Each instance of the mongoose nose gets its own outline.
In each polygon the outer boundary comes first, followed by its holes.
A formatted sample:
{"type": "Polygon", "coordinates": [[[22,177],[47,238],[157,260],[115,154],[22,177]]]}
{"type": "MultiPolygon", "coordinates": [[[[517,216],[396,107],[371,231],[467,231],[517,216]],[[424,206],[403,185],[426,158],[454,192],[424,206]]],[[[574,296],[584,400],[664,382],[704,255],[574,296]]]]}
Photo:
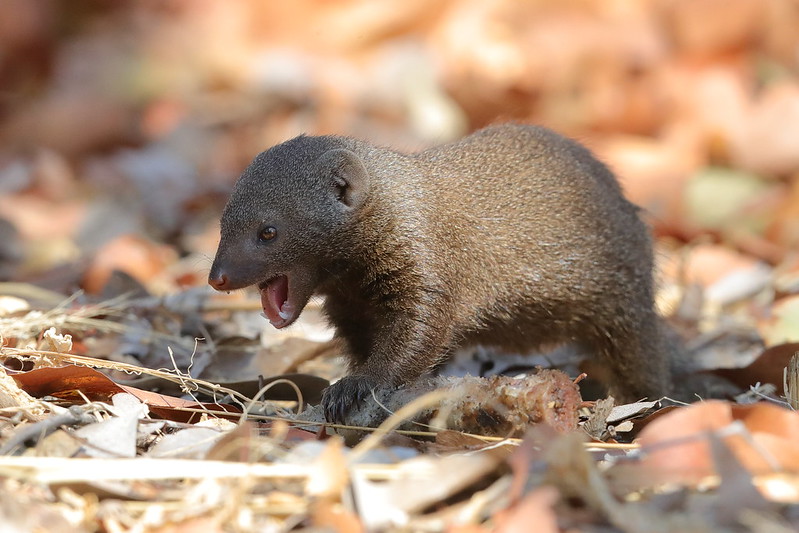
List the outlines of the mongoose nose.
{"type": "Polygon", "coordinates": [[[222,291],[228,289],[229,284],[229,280],[227,276],[223,273],[214,275],[209,276],[208,284],[216,290],[222,291]]]}

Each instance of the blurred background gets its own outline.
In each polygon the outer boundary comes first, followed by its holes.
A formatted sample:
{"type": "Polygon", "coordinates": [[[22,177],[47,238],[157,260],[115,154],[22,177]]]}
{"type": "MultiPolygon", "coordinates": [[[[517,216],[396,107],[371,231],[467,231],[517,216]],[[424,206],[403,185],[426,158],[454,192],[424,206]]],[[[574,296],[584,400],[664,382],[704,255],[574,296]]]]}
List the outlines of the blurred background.
{"type": "Polygon", "coordinates": [[[798,292],[796,250],[799,237],[799,3],[794,0],[306,0],[282,1],[180,0],[124,2],[97,0],[3,0],[0,4],[0,280],[28,281],[66,293],[81,288],[100,295],[117,269],[157,294],[204,283],[218,237],[218,218],[232,182],[258,152],[301,133],[352,135],[403,150],[416,150],[458,138],[488,124],[510,120],[544,124],[585,143],[618,174],[630,198],[645,208],[659,241],[663,280],[700,286],[722,306],[769,288],[769,304],[798,292]]]}

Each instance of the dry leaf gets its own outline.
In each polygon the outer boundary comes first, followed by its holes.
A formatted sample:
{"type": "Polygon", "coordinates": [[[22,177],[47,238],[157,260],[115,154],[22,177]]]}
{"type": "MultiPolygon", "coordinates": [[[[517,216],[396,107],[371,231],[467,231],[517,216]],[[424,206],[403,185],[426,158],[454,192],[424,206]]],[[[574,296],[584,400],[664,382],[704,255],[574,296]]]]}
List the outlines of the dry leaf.
{"type": "Polygon", "coordinates": [[[66,366],[54,368],[43,368],[14,374],[13,378],[23,390],[36,397],[49,396],[82,403],[84,397],[94,401],[108,401],[116,393],[127,392],[147,404],[151,412],[165,418],[177,421],[186,422],[199,419],[201,414],[181,410],[182,408],[205,410],[216,416],[227,416],[238,419],[238,415],[225,415],[225,413],[240,413],[239,407],[212,403],[202,404],[117,384],[103,374],[93,369],[77,366],[66,366]]]}
{"type": "Polygon", "coordinates": [[[312,473],[307,480],[306,490],[309,495],[326,499],[339,500],[349,483],[349,468],[343,450],[343,440],[339,438],[333,438],[328,440],[322,452],[313,463],[312,473]]]}
{"type": "Polygon", "coordinates": [[[677,483],[692,485],[716,473],[711,450],[711,434],[722,439],[746,468],[754,474],[776,471],[796,471],[799,467],[799,453],[793,444],[799,429],[799,414],[767,403],[744,406],[735,406],[721,401],[707,401],[670,412],[649,424],[641,433],[639,439],[643,453],[641,474],[646,476],[648,484],[677,483]]]}
{"type": "Polygon", "coordinates": [[[141,404],[135,397],[125,393],[117,393],[113,397],[115,415],[99,422],[81,427],[74,432],[84,443],[83,452],[90,457],[136,457],[137,441],[139,419],[147,415],[148,411],[145,405],[141,404]]]}
{"type": "Polygon", "coordinates": [[[493,530],[499,533],[527,533],[533,524],[537,533],[556,533],[560,531],[557,518],[553,508],[559,497],[558,491],[552,487],[542,487],[532,491],[524,496],[521,501],[512,507],[498,514],[495,518],[498,526],[493,530]]]}
{"type": "Polygon", "coordinates": [[[795,342],[773,345],[763,351],[758,357],[747,366],[742,368],[721,368],[712,370],[712,374],[720,376],[734,383],[743,389],[747,389],[757,383],[767,383],[776,386],[777,394],[783,395],[784,371],[793,355],[799,351],[799,343],[795,342]]]}
{"type": "Polygon", "coordinates": [[[101,291],[110,278],[113,271],[118,270],[125,272],[137,280],[145,284],[152,281],[155,276],[163,273],[165,268],[176,260],[175,252],[170,248],[136,236],[124,235],[106,244],[98,251],[85,273],[83,285],[87,292],[97,294],[101,291]]]}
{"type": "Polygon", "coordinates": [[[759,330],[762,334],[768,347],[785,343],[796,343],[799,339],[799,295],[793,295],[782,298],[773,304],[771,308],[771,316],[760,321],[759,330]]]}

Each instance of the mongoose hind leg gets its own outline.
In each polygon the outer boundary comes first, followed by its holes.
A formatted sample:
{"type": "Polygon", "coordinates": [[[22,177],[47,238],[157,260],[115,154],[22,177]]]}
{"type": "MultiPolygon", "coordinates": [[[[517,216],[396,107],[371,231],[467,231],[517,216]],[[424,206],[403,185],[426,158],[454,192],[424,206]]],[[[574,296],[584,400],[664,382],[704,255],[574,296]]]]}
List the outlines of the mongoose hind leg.
{"type": "Polygon", "coordinates": [[[590,347],[597,352],[599,362],[607,371],[607,382],[609,393],[620,403],[629,403],[645,399],[656,400],[669,394],[672,386],[669,358],[665,356],[668,351],[668,342],[664,335],[665,324],[661,324],[661,319],[652,312],[625,322],[617,322],[611,327],[603,328],[602,332],[589,341],[590,347]]]}

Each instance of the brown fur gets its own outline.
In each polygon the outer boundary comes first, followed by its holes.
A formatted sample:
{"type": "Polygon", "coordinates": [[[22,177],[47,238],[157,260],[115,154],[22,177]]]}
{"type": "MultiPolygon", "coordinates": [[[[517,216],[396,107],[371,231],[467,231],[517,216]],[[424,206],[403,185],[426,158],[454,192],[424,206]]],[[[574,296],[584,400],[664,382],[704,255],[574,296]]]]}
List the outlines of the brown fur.
{"type": "Polygon", "coordinates": [[[488,127],[458,142],[408,155],[340,136],[298,137],[260,154],[237,182],[221,221],[222,238],[209,280],[217,289],[228,290],[264,282],[279,274],[289,274],[290,290],[301,309],[312,294],[326,295],[325,310],[340,337],[348,343],[352,374],[329,387],[323,400],[328,418],[337,420],[375,384],[402,385],[430,370],[460,346],[479,343],[523,351],[554,343],[575,342],[597,354],[611,372],[611,393],[624,400],[659,397],[670,390],[667,342],[653,307],[652,247],[648,233],[634,205],[625,200],[615,177],[582,146],[542,127],[519,125],[488,127]],[[264,222],[278,228],[275,242],[258,242],[257,235],[264,222]]]}

